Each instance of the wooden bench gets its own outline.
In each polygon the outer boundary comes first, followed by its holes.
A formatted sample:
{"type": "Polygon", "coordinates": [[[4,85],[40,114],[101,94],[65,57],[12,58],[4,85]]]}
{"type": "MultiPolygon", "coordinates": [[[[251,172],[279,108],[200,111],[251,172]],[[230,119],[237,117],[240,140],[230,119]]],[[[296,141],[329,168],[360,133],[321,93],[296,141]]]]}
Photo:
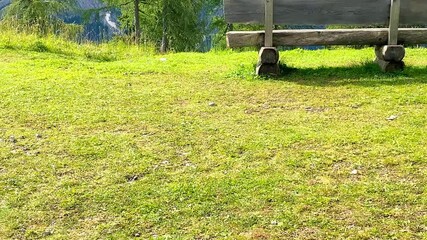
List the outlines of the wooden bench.
{"type": "Polygon", "coordinates": [[[260,75],[265,74],[276,75],[280,73],[278,62],[279,54],[276,47],[281,46],[339,45],[375,45],[376,61],[383,71],[403,70],[404,66],[403,60],[405,53],[404,44],[420,44],[427,43],[427,28],[399,28],[400,26],[423,25],[427,24],[427,0],[224,0],[225,18],[228,23],[261,24],[265,26],[265,31],[232,31],[227,33],[227,45],[231,48],[254,46],[261,47],[256,72],[260,75]],[[315,30],[273,30],[274,25],[335,25],[388,26],[388,28],[331,29],[315,30]]]}

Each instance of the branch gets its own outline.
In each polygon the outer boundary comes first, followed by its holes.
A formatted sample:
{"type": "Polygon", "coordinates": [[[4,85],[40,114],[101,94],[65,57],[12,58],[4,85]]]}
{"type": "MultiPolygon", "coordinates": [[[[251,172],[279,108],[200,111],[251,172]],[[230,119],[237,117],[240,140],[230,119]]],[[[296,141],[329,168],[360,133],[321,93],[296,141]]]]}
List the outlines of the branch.
{"type": "Polygon", "coordinates": [[[134,2],[134,0],[131,0],[131,1],[124,3],[116,5],[107,6],[99,8],[93,9],[90,10],[96,11],[109,10],[113,8],[119,8],[130,4],[134,2]]]}

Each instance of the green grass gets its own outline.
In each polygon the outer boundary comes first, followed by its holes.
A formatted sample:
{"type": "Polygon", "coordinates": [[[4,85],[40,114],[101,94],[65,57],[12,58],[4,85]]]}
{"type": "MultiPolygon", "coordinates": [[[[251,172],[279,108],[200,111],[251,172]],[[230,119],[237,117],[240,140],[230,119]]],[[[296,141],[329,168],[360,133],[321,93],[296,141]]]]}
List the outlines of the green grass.
{"type": "Polygon", "coordinates": [[[99,46],[74,44],[52,39],[7,35],[0,38],[0,239],[16,238],[79,239],[125,239],[135,237],[169,239],[427,239],[427,49],[408,49],[406,71],[395,74],[383,74],[370,61],[374,58],[373,49],[352,50],[346,49],[311,51],[294,50],[281,53],[281,61],[287,64],[284,77],[272,79],[257,78],[253,75],[257,52],[215,52],[206,54],[188,53],[157,55],[144,49],[116,44],[99,46]],[[393,121],[387,120],[392,114],[399,117],[393,121]],[[11,40],[24,37],[19,43],[11,40]]]}

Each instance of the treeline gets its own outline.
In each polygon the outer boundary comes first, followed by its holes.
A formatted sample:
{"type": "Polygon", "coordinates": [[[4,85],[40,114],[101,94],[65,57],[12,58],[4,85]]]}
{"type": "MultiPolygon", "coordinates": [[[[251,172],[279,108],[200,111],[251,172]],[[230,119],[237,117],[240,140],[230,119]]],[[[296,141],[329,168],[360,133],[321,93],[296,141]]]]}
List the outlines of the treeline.
{"type": "Polygon", "coordinates": [[[86,10],[79,9],[79,0],[12,0],[5,10],[2,17],[2,21],[13,22],[18,29],[23,29],[35,31],[39,34],[48,34],[57,33],[63,31],[78,31],[80,26],[72,24],[67,24],[62,20],[61,15],[70,12],[82,11],[82,15],[89,19],[92,15],[102,11],[116,11],[121,13],[118,18],[120,33],[118,37],[125,38],[131,42],[138,44],[145,43],[149,43],[154,45],[162,52],[171,51],[190,51],[197,50],[199,46],[203,41],[204,37],[214,32],[222,32],[225,25],[221,17],[215,17],[221,5],[222,0],[99,0],[102,4],[97,8],[86,10]]]}

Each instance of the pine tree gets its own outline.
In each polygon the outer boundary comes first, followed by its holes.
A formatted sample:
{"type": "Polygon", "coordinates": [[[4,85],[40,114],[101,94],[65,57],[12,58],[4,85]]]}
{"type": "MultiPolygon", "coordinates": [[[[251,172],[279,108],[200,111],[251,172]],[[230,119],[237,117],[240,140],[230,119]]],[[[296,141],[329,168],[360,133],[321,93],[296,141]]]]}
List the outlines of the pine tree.
{"type": "Polygon", "coordinates": [[[16,21],[23,27],[30,28],[39,32],[39,33],[46,34],[53,28],[59,24],[63,24],[62,20],[58,16],[58,14],[67,9],[71,9],[75,6],[75,2],[72,0],[12,0],[11,4],[7,7],[6,12],[5,19],[16,21]]]}
{"type": "Polygon", "coordinates": [[[201,18],[201,13],[204,8],[214,6],[219,4],[220,0],[125,0],[106,0],[103,2],[112,7],[116,7],[120,9],[122,13],[122,26],[126,26],[126,21],[132,20],[133,35],[138,41],[142,39],[156,44],[160,52],[166,52],[170,50],[179,51],[188,51],[195,50],[201,42],[206,29],[205,20],[201,18]]]}

